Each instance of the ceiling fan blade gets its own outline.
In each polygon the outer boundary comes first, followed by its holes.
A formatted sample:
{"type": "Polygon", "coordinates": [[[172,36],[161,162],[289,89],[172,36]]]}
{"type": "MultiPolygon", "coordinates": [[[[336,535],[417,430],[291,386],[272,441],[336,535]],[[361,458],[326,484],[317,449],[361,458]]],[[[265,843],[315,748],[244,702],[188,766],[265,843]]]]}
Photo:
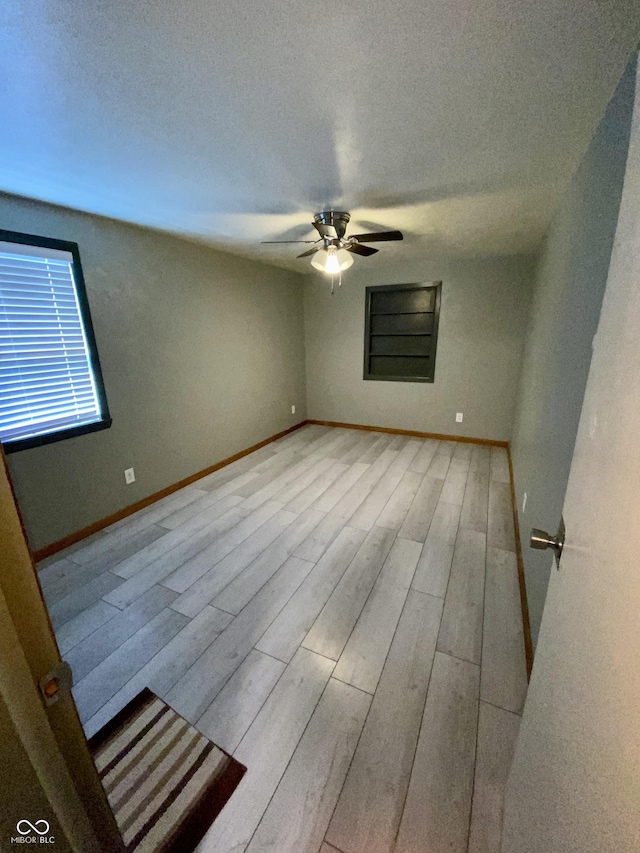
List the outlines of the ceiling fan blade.
{"type": "Polygon", "coordinates": [[[314,254],[319,251],[322,247],[318,246],[304,252],[296,257],[298,258],[302,258],[310,256],[314,254]]]}
{"type": "Polygon", "coordinates": [[[397,230],[391,230],[393,231],[377,232],[354,235],[350,235],[350,239],[354,239],[361,243],[403,240],[403,233],[397,230]]]}
{"type": "Polygon", "coordinates": [[[303,243],[315,243],[320,241],[314,240],[286,240],[282,241],[261,241],[261,244],[282,244],[303,243]]]}
{"type": "Polygon", "coordinates": [[[336,230],[334,226],[325,224],[319,221],[315,221],[312,223],[322,238],[327,237],[333,239],[337,239],[338,235],[336,230]]]}
{"type": "Polygon", "coordinates": [[[363,256],[369,256],[378,252],[380,250],[355,243],[344,246],[346,250],[355,254],[363,256]]]}

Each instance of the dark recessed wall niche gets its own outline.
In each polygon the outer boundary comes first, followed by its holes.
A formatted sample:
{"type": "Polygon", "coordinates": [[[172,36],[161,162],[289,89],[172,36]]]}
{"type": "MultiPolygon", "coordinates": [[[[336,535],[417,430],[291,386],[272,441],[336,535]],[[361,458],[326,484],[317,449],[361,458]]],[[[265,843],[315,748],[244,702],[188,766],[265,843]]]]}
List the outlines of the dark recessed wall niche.
{"type": "Polygon", "coordinates": [[[366,288],[364,380],[421,382],[434,382],[434,377],[441,288],[442,282],[387,285],[366,288]]]}

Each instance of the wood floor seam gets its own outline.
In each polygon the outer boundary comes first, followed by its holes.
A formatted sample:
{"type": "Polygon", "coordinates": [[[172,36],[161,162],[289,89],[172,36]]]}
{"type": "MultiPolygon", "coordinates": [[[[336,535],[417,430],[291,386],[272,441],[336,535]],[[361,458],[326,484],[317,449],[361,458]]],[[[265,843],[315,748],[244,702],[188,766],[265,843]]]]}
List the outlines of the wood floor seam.
{"type": "Polygon", "coordinates": [[[468,851],[471,839],[473,804],[475,795],[476,777],[479,741],[480,714],[481,706],[480,701],[482,677],[482,661],[485,633],[486,600],[487,592],[487,549],[485,549],[485,567],[483,597],[483,617],[481,638],[480,661],[480,678],[478,684],[476,723],[476,732],[474,754],[474,770],[471,788],[471,804],[469,818],[469,823],[467,833],[466,847],[468,851]]]}
{"type": "Polygon", "coordinates": [[[445,652],[439,649],[438,648],[438,653],[444,655],[453,659],[473,666],[480,670],[481,665],[477,663],[466,658],[454,655],[449,652],[445,652]]]}
{"type": "MultiPolygon", "coordinates": [[[[333,850],[340,850],[326,840],[326,836],[333,819],[336,809],[338,805],[352,766],[361,740],[366,727],[373,703],[373,695],[371,700],[356,743],[345,775],[341,789],[335,801],[332,812],[325,829],[324,837],[324,844],[326,844],[333,850]]],[[[367,696],[371,696],[371,694],[366,693],[367,696]]]]}
{"type": "Polygon", "coordinates": [[[422,595],[428,596],[432,598],[436,598],[441,601],[444,601],[446,596],[438,596],[431,593],[427,593],[422,590],[418,589],[412,585],[410,589],[419,594],[422,595]]]}
{"type": "Polygon", "coordinates": [[[503,707],[487,700],[480,698],[480,705],[485,704],[518,718],[518,719],[522,719],[522,714],[503,707]]]}
{"type": "MultiPolygon", "coordinates": [[[[393,841],[391,849],[395,850],[396,845],[400,828],[409,790],[409,784],[407,784],[402,801],[402,806],[400,810],[400,819],[397,824],[396,830],[393,837],[393,841]]],[[[435,659],[435,651],[431,660],[428,679],[427,680],[427,687],[422,705],[421,720],[423,719],[433,672],[433,667],[435,659]]],[[[415,757],[418,749],[419,735],[416,739],[412,756],[412,769],[415,761],[415,757]]]]}
{"type": "Polygon", "coordinates": [[[360,687],[349,682],[339,678],[334,675],[330,676],[335,680],[352,688],[372,697],[375,695],[375,690],[373,694],[372,692],[367,691],[360,687]]]}
{"type": "MultiPolygon", "coordinates": [[[[331,679],[331,671],[324,687],[317,700],[298,739],[296,747],[300,744],[308,728],[312,718],[326,691],[331,679]]],[[[295,747],[291,753],[290,757],[280,777],[280,781],[283,778],[295,755],[295,747]]],[[[263,811],[264,816],[278,789],[278,785],[276,785],[266,806],[263,811]]],[[[258,823],[245,847],[245,849],[249,846],[259,826],[258,823]]],[[[310,654],[317,654],[311,651],[310,654]]]]}

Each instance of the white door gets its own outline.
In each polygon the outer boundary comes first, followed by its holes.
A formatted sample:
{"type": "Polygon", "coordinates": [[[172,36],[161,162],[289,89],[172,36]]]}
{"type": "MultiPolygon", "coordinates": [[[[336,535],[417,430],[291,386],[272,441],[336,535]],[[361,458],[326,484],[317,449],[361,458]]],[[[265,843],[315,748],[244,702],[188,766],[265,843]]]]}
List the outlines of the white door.
{"type": "Polygon", "coordinates": [[[508,787],[502,853],[633,853],[640,851],[640,99],[636,90],[634,121],[616,238],[584,402],[564,509],[567,537],[559,571],[552,574],[526,706],[508,787]]]}

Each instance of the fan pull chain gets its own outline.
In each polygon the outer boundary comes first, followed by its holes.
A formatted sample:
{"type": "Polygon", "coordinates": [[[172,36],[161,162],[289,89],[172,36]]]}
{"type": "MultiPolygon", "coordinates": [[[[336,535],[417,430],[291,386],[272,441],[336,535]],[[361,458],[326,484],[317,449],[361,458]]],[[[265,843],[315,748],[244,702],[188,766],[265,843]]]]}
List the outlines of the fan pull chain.
{"type": "MultiPolygon", "coordinates": [[[[331,295],[334,295],[334,291],[335,275],[333,272],[331,275],[331,295]]],[[[342,270],[339,271],[338,287],[340,288],[342,285],[342,270]]]]}

